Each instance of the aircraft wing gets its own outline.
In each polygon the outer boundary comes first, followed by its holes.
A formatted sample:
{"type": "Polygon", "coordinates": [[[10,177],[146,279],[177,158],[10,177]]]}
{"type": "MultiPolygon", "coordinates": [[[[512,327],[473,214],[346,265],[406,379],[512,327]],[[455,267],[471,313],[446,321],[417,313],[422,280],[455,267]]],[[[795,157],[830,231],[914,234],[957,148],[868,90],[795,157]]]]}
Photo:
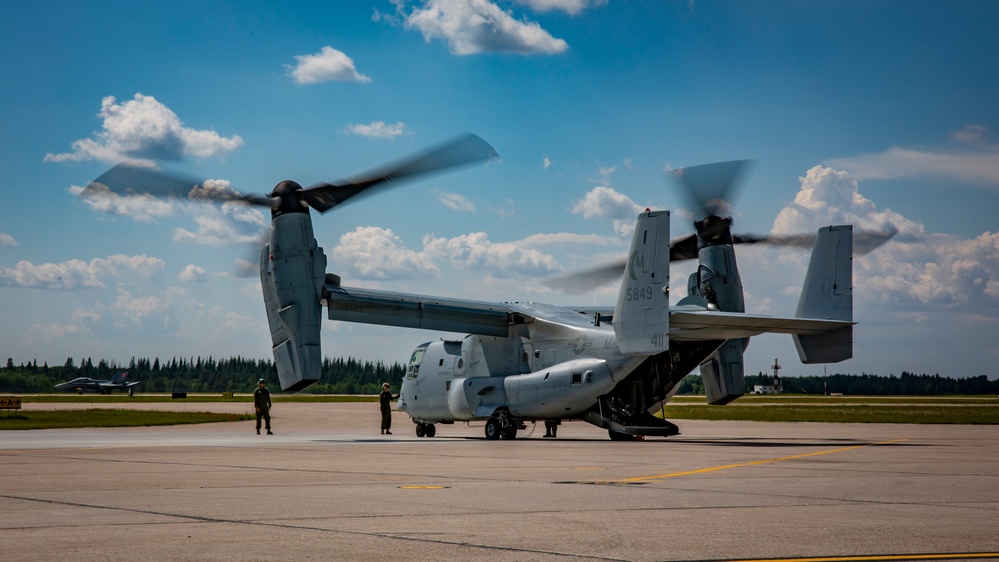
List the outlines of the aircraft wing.
{"type": "Polygon", "coordinates": [[[508,336],[512,310],[506,305],[481,301],[436,297],[360,288],[341,287],[327,284],[325,288],[323,304],[327,306],[329,319],[334,320],[403,327],[475,334],[502,337],[508,336]]]}
{"type": "Polygon", "coordinates": [[[708,310],[680,311],[672,310],[670,314],[670,339],[690,340],[732,339],[750,337],[765,333],[777,333],[815,335],[830,332],[854,325],[852,321],[800,318],[777,317],[708,310]]]}

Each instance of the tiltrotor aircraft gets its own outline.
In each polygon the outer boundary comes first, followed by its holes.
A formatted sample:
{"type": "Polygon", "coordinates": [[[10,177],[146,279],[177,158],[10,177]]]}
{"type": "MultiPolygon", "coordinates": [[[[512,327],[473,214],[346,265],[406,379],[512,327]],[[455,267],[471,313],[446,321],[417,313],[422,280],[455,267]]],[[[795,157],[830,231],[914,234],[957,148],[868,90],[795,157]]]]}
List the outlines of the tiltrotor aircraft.
{"type": "MultiPolygon", "coordinates": [[[[398,408],[413,418],[418,436],[434,437],[437,423],[484,420],[486,439],[514,439],[529,421],[577,419],[607,429],[612,440],[675,435],[677,426],[653,414],[672,397],[682,379],[699,365],[709,403],[727,404],[744,393],[743,354],[750,337],[768,332],[791,334],[803,363],[835,363],[852,357],[852,278],[853,228],[848,225],[823,227],[814,235],[779,238],[733,235],[724,199],[742,168],[742,161],[683,168],[673,173],[693,198],[695,233],[670,241],[670,211],[647,211],[638,215],[627,260],[592,272],[583,285],[594,285],[596,278],[616,277],[620,284],[615,307],[568,307],[529,303],[494,303],[342,286],[340,276],[326,272],[327,257],[314,238],[309,207],[323,213],[352,198],[416,175],[496,158],[495,150],[481,138],[468,134],[426,152],[344,182],[303,188],[293,181],[281,181],[267,197],[206,190],[200,182],[149,169],[118,165],[91,183],[82,195],[142,193],[207,200],[235,200],[272,209],[270,237],[260,250],[260,276],[280,385],[284,391],[300,391],[319,380],[321,366],[320,329],[323,305],[330,320],[427,329],[468,335],[421,344],[413,352],[401,387],[398,408]],[[811,244],[815,242],[795,318],[747,314],[734,248],[739,243],[811,244]],[[669,305],[670,261],[698,258],[699,266],[687,281],[687,295],[674,306],[669,305]]],[[[890,234],[863,234],[867,248],[886,241],[890,234]]]]}

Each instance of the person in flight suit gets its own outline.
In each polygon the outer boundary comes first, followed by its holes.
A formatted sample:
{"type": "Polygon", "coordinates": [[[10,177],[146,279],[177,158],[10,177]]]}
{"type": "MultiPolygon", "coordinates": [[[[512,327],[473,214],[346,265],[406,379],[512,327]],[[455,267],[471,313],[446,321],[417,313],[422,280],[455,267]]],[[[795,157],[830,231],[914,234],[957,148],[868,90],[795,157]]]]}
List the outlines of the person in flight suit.
{"type": "Polygon", "coordinates": [[[391,393],[389,383],[385,382],[382,386],[382,391],[379,396],[382,421],[381,422],[381,433],[391,435],[390,426],[391,428],[391,401],[399,398],[398,394],[394,395],[391,393]]]}
{"type": "Polygon", "coordinates": [[[271,405],[270,392],[265,388],[265,379],[259,379],[257,388],[254,393],[254,402],[256,417],[256,431],[259,436],[261,428],[261,417],[266,423],[266,431],[268,435],[272,435],[271,426],[271,418],[269,412],[271,405]]]}

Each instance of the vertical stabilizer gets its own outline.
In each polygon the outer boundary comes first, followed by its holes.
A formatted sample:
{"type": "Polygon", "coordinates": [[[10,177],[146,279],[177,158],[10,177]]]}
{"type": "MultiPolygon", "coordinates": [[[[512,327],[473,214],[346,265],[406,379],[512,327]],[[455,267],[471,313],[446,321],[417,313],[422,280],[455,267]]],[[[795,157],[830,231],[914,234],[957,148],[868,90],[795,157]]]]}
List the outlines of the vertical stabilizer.
{"type": "MultiPolygon", "coordinates": [[[[853,300],[852,295],[852,225],[843,225],[819,228],[795,317],[852,321],[853,300]]],[[[842,361],[852,357],[852,325],[835,331],[816,335],[792,335],[802,363],[830,363],[842,361]]]]}
{"type": "Polygon", "coordinates": [[[668,349],[669,287],[669,211],[646,212],[639,215],[613,318],[613,326],[621,352],[625,354],[656,354],[668,349]]]}

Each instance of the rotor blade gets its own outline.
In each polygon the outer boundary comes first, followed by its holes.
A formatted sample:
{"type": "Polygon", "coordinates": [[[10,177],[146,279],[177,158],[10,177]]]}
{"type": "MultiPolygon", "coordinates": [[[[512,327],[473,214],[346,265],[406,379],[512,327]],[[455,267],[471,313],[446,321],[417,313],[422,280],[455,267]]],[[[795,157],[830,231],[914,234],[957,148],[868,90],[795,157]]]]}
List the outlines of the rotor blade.
{"type": "Polygon", "coordinates": [[[670,173],[682,187],[695,221],[712,215],[722,217],[731,215],[733,197],[740,178],[751,162],[747,160],[738,160],[680,168],[670,173]]]}
{"type": "Polygon", "coordinates": [[[626,259],[620,259],[597,267],[593,269],[585,270],[562,276],[553,277],[543,281],[545,285],[553,289],[559,290],[567,294],[577,295],[589,292],[613,280],[619,280],[623,274],[627,263],[626,259]]]}
{"type": "MultiPolygon", "coordinates": [[[[733,237],[733,242],[737,244],[764,244],[808,249],[814,246],[816,234],[778,235],[764,235],[740,234],[733,237]]],[[[853,235],[853,257],[860,257],[869,253],[887,242],[897,234],[897,229],[893,227],[883,231],[855,231],[853,235]]]]}
{"type": "Polygon", "coordinates": [[[375,187],[382,187],[400,180],[411,178],[419,175],[477,162],[498,158],[498,155],[491,145],[474,134],[468,133],[436,147],[407,158],[336,184],[323,183],[310,187],[302,192],[302,199],[319,212],[325,212],[333,207],[362,194],[370,195],[375,187]]]}
{"type": "Polygon", "coordinates": [[[277,200],[259,195],[243,195],[229,187],[227,183],[199,179],[181,174],[121,163],[115,166],[88,184],[80,195],[84,197],[102,196],[108,193],[123,196],[150,195],[155,197],[216,202],[241,201],[248,204],[274,208],[277,200]]]}
{"type": "MultiPolygon", "coordinates": [[[[627,263],[626,258],[609,262],[597,267],[561,276],[553,277],[543,281],[546,286],[570,294],[581,294],[591,291],[604,284],[620,279],[624,273],[627,263]]],[[[698,258],[697,238],[695,234],[690,234],[675,238],[670,243],[670,261],[681,261],[698,258]]]]}

